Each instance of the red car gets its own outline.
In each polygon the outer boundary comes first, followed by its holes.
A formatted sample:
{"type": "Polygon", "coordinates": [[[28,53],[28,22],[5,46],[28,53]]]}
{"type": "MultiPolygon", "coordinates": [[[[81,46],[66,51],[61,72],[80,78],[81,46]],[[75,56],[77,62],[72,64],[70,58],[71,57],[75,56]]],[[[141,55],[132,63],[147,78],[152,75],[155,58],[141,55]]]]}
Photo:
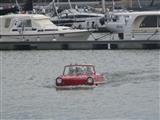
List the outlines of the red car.
{"type": "Polygon", "coordinates": [[[87,88],[92,88],[99,84],[102,84],[106,82],[105,77],[105,76],[101,74],[97,74],[95,70],[95,67],[92,65],[79,65],[75,64],[77,65],[68,65],[64,66],[64,68],[63,75],[60,76],[56,78],[56,88],[80,88],[78,87],[82,88],[80,87],[87,88]]]}

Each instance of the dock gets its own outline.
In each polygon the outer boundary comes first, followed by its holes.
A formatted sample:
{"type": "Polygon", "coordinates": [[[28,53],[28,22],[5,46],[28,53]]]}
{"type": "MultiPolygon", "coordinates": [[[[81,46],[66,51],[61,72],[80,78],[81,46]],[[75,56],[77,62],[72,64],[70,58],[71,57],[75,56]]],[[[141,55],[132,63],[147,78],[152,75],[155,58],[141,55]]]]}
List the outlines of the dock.
{"type": "Polygon", "coordinates": [[[11,42],[1,41],[0,44],[0,50],[110,50],[127,49],[160,49],[160,40],[114,40],[110,41],[15,41],[11,42]]]}

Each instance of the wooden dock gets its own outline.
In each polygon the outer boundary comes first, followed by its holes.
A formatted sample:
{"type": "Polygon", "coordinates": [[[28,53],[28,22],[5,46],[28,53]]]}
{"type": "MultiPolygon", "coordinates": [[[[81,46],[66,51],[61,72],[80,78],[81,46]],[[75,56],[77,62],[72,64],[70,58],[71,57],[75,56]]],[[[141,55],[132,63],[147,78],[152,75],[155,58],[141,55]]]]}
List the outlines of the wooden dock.
{"type": "Polygon", "coordinates": [[[128,49],[160,49],[160,40],[121,40],[115,41],[111,40],[113,41],[24,41],[6,42],[0,42],[0,50],[105,50],[128,49]]]}

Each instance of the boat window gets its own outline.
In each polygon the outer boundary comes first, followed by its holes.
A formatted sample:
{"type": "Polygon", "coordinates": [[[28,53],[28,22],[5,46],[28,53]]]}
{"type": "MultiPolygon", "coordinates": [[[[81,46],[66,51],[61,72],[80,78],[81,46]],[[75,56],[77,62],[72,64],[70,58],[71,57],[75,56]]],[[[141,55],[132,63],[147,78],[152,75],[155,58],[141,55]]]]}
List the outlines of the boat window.
{"type": "Polygon", "coordinates": [[[70,16],[67,17],[72,19],[73,17],[74,19],[74,15],[70,16]]]}
{"type": "Polygon", "coordinates": [[[140,28],[151,27],[157,27],[157,16],[149,16],[145,17],[141,24],[140,23],[140,28]]]}
{"type": "Polygon", "coordinates": [[[18,27],[23,27],[21,26],[26,27],[32,27],[31,20],[22,20],[18,25],[18,27]]]}
{"type": "Polygon", "coordinates": [[[64,16],[59,17],[63,19],[68,18],[72,19],[75,18],[81,18],[94,17],[98,17],[100,16],[88,15],[68,15],[64,16]]]}
{"type": "Polygon", "coordinates": [[[89,15],[75,15],[76,18],[80,18],[93,17],[97,17],[99,16],[89,15]]]}
{"type": "Polygon", "coordinates": [[[75,17],[72,15],[68,15],[70,16],[63,16],[61,17],[62,19],[69,18],[71,19],[75,17]]]}
{"type": "Polygon", "coordinates": [[[37,24],[39,25],[37,26],[46,27],[48,26],[53,27],[58,27],[52,23],[49,19],[37,19],[33,21],[37,24]]]}
{"type": "Polygon", "coordinates": [[[8,28],[10,26],[11,18],[6,18],[5,21],[5,28],[8,28]]]}
{"type": "Polygon", "coordinates": [[[119,20],[119,16],[115,15],[112,16],[112,21],[115,22],[117,22],[119,20]]]}
{"type": "Polygon", "coordinates": [[[24,26],[27,27],[32,27],[31,20],[25,20],[24,22],[24,26]]]}

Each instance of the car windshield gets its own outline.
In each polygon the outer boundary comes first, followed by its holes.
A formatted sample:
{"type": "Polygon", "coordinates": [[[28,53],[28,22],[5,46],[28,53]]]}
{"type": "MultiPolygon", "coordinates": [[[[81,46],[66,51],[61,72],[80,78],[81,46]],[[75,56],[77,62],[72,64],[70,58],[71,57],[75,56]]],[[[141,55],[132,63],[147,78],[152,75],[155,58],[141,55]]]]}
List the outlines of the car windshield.
{"type": "Polygon", "coordinates": [[[84,74],[93,74],[94,72],[94,67],[92,66],[66,66],[64,70],[64,73],[62,74],[67,75],[76,75],[79,74],[77,75],[84,74]]]}

